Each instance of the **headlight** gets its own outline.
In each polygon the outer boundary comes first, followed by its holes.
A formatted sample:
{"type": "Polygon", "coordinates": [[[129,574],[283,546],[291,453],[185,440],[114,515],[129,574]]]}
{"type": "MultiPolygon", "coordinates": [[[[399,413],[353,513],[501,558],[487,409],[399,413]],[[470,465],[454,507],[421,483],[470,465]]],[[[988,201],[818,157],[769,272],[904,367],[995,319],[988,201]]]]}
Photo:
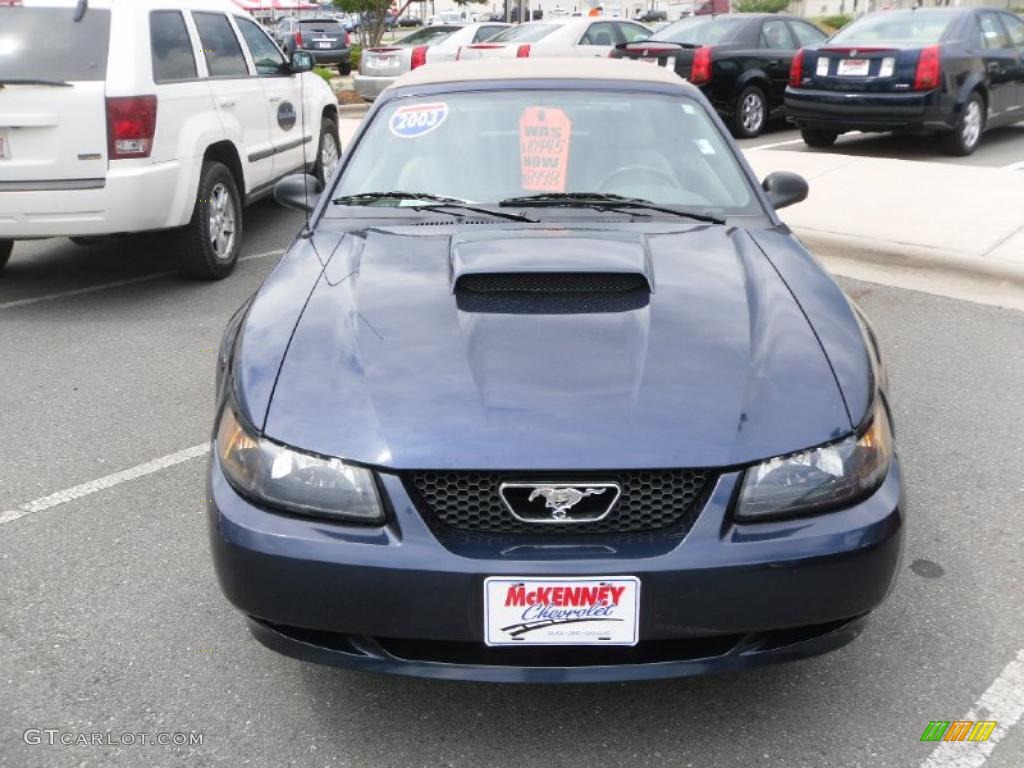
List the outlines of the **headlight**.
{"type": "Polygon", "coordinates": [[[813,513],[850,505],[874,491],[886,476],[893,453],[893,444],[886,409],[879,402],[867,427],[857,434],[837,443],[786,456],[773,458],[747,470],[735,518],[748,521],[813,513]]]}
{"type": "Polygon", "coordinates": [[[382,523],[383,515],[372,474],[367,470],[346,464],[335,458],[327,458],[293,450],[251,434],[245,429],[229,406],[224,408],[217,432],[216,447],[220,464],[230,482],[239,492],[276,507],[303,514],[361,523],[382,523]]]}

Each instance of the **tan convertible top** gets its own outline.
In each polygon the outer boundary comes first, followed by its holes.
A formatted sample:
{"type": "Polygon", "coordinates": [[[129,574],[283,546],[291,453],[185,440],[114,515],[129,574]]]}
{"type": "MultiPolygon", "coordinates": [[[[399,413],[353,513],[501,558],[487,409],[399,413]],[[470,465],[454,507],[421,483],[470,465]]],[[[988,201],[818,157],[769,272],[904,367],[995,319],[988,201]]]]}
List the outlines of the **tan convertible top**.
{"type": "Polygon", "coordinates": [[[679,85],[684,82],[673,70],[652,64],[622,59],[565,57],[561,58],[483,59],[469,61],[431,64],[416,69],[398,78],[391,87],[462,82],[497,81],[540,79],[566,79],[644,82],[679,85]]]}

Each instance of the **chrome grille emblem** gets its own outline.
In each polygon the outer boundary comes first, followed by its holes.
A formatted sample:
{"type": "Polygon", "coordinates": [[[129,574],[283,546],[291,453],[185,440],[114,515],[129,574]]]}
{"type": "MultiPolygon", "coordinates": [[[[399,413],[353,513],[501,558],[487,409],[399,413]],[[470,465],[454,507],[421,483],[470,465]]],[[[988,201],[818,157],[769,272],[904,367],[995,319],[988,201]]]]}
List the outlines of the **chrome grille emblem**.
{"type": "Polygon", "coordinates": [[[530,523],[563,524],[595,522],[603,519],[609,514],[621,494],[620,484],[613,482],[583,482],[577,483],[524,482],[520,483],[502,483],[499,488],[501,498],[513,516],[521,521],[530,523]]]}

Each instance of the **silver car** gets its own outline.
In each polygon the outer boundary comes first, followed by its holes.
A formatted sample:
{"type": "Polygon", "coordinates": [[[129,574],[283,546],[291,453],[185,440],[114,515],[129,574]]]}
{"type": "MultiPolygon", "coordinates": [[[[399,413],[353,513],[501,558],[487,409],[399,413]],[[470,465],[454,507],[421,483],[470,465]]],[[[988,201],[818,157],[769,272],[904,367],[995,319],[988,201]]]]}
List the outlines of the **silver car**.
{"type": "Polygon", "coordinates": [[[387,46],[365,49],[361,55],[358,72],[354,78],[354,87],[359,96],[368,101],[372,101],[400,75],[425,64],[457,60],[462,49],[474,44],[484,42],[511,25],[499,22],[482,22],[466,24],[443,24],[424,27],[387,46]]]}
{"type": "Polygon", "coordinates": [[[560,17],[525,23],[500,33],[485,43],[467,46],[462,52],[460,59],[550,57],[607,57],[614,45],[646,39],[651,35],[650,29],[638,23],[624,19],[601,17],[560,17]]]}

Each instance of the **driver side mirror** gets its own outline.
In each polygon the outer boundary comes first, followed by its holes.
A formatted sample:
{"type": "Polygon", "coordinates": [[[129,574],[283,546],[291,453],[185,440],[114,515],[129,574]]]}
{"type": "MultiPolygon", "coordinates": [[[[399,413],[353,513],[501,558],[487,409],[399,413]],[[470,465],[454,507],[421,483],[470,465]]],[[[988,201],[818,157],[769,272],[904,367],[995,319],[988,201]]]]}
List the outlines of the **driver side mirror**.
{"type": "Polygon", "coordinates": [[[317,178],[306,173],[296,173],[284,177],[274,187],[274,198],[280,205],[302,211],[307,213],[313,210],[323,190],[323,186],[317,178]]]}
{"type": "Polygon", "coordinates": [[[304,51],[296,51],[292,54],[291,61],[291,68],[293,73],[299,73],[312,71],[314,67],[313,55],[304,51]]]}
{"type": "Polygon", "coordinates": [[[795,173],[780,171],[769,174],[762,182],[762,187],[767,194],[769,201],[775,210],[780,209],[805,200],[809,193],[809,185],[803,177],[795,173]]]}

